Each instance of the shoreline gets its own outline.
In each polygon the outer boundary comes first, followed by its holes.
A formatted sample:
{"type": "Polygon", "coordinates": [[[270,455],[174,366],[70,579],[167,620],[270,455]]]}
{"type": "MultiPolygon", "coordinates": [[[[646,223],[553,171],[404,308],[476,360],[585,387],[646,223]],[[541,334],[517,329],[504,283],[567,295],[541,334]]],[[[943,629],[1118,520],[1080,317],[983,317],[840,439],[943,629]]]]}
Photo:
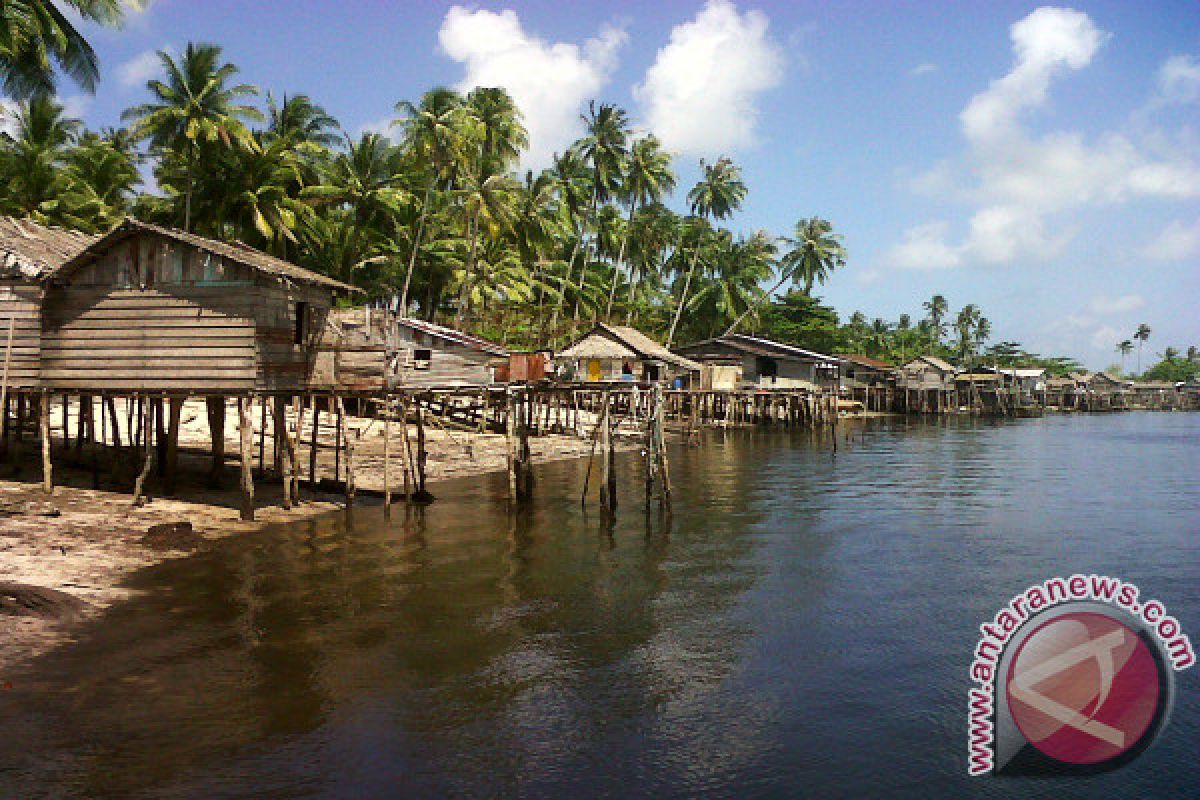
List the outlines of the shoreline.
{"type": "MultiPolygon", "coordinates": [[[[134,507],[129,487],[117,485],[93,489],[91,469],[77,466],[56,467],[54,493],[48,496],[41,490],[40,469],[27,459],[20,477],[0,478],[0,686],[25,663],[68,641],[85,622],[107,608],[134,595],[135,591],[124,587],[128,577],[141,568],[192,555],[219,540],[262,530],[269,526],[301,521],[346,508],[345,496],[303,487],[300,505],[284,510],[279,480],[265,479],[255,481],[256,520],[247,523],[239,518],[240,495],[232,467],[222,489],[202,488],[208,461],[203,452],[180,449],[180,489],[169,498],[153,494],[146,506],[134,507]],[[35,609],[33,615],[3,613],[13,598],[4,594],[14,586],[66,594],[66,604],[35,609]]],[[[455,479],[505,471],[508,446],[504,434],[428,431],[427,481],[436,494],[436,485],[455,479]]],[[[367,494],[382,490],[382,431],[367,420],[356,419],[362,433],[356,456],[356,485],[367,494]]],[[[588,457],[592,441],[564,433],[530,438],[535,463],[588,457]]],[[[320,468],[323,475],[333,474],[332,453],[322,453],[320,468]]],[[[363,493],[355,502],[364,505],[382,504],[379,498],[363,493]]],[[[392,491],[401,497],[397,465],[393,463],[392,491]]],[[[181,448],[189,444],[187,435],[181,437],[181,448]]]]}

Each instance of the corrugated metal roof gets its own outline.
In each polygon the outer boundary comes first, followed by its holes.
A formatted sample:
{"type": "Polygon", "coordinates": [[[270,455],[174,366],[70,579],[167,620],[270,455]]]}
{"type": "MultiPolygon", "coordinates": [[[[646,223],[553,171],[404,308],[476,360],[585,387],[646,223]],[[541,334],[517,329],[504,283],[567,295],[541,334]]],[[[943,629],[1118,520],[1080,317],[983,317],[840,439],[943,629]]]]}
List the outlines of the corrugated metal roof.
{"type": "Polygon", "coordinates": [[[0,274],[35,280],[56,269],[97,239],[94,235],[42,225],[31,220],[0,216],[0,274]]]}
{"type": "Polygon", "coordinates": [[[894,366],[880,360],[861,355],[845,354],[836,354],[837,358],[843,360],[859,365],[879,370],[887,371],[894,370],[894,366]]]}
{"type": "Polygon", "coordinates": [[[342,291],[361,293],[360,289],[267,254],[240,242],[225,242],[170,228],[129,218],[107,234],[95,240],[82,251],[49,273],[49,278],[64,276],[122,239],[140,232],[148,232],[176,240],[271,276],[296,282],[323,286],[342,291]]]}
{"type": "Polygon", "coordinates": [[[433,336],[494,355],[508,357],[509,351],[503,346],[480,337],[451,328],[426,321],[413,318],[398,318],[396,324],[433,336]]]}
{"type": "Polygon", "coordinates": [[[790,358],[803,361],[814,361],[832,364],[836,364],[837,359],[831,356],[799,347],[745,334],[732,334],[696,342],[678,349],[683,350],[702,350],[705,345],[724,345],[749,354],[760,356],[790,358]]]}

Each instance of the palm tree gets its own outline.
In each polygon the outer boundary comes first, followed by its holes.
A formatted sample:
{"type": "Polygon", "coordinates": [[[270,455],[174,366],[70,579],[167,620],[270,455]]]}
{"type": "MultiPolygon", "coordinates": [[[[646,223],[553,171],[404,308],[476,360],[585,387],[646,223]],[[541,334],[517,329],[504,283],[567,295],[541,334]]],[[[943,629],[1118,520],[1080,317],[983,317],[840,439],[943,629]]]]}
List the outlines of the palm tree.
{"type": "Polygon", "coordinates": [[[309,96],[302,94],[290,96],[284,94],[281,103],[277,104],[273,95],[268,91],[266,100],[267,106],[268,139],[282,138],[295,147],[311,144],[324,148],[332,148],[339,142],[338,123],[323,107],[314,103],[309,96]]]}
{"type": "Polygon", "coordinates": [[[334,205],[349,209],[356,223],[365,227],[385,230],[390,228],[395,215],[399,214],[411,197],[401,186],[397,149],[381,134],[366,131],[357,141],[346,138],[344,151],[338,153],[327,166],[321,184],[304,188],[300,196],[316,205],[334,205]]]}
{"type": "Polygon", "coordinates": [[[574,145],[561,154],[556,154],[551,168],[559,201],[559,208],[563,218],[564,227],[572,233],[570,250],[564,282],[560,290],[558,301],[549,323],[549,329],[552,335],[557,333],[557,323],[566,299],[568,286],[574,281],[574,265],[584,236],[584,209],[591,192],[591,175],[578,147],[574,145]]]}
{"type": "Polygon", "coordinates": [[[1133,349],[1133,343],[1127,339],[1120,342],[1116,345],[1116,350],[1121,356],[1121,369],[1123,375],[1125,371],[1125,358],[1133,349]]]}
{"type": "Polygon", "coordinates": [[[681,221],[676,214],[660,203],[652,203],[641,208],[633,218],[629,238],[629,257],[630,279],[628,289],[628,305],[626,313],[626,325],[632,324],[635,311],[635,294],[638,288],[643,289],[643,296],[651,293],[662,281],[666,263],[672,251],[680,241],[681,221]]]}
{"type": "Polygon", "coordinates": [[[146,84],[156,101],[132,107],[123,113],[122,118],[133,121],[132,130],[137,138],[149,137],[154,148],[179,154],[185,165],[184,211],[183,228],[190,231],[195,172],[202,145],[219,145],[226,148],[254,149],[257,144],[243,121],[262,121],[263,115],[257,108],[237,103],[237,99],[257,95],[257,88],[248,84],[227,85],[239,69],[231,63],[221,63],[222,49],[217,45],[189,43],[179,62],[165,51],[159,51],[158,55],[167,77],[167,81],[151,80],[146,84]]]}
{"type": "Polygon", "coordinates": [[[73,214],[80,204],[80,198],[73,193],[64,166],[71,148],[82,126],[80,120],[64,117],[64,107],[48,96],[39,95],[21,102],[4,115],[14,134],[0,138],[0,176],[4,190],[0,211],[17,216],[28,216],[44,224],[62,224],[90,227],[73,214]]]}
{"type": "Polygon", "coordinates": [[[974,353],[975,332],[978,324],[982,319],[980,309],[973,304],[968,304],[962,308],[955,320],[954,327],[958,335],[958,348],[959,358],[964,361],[974,353]]]}
{"type": "Polygon", "coordinates": [[[978,316],[975,323],[973,334],[977,350],[981,350],[985,342],[990,338],[991,332],[991,323],[986,317],[978,316]]]}
{"type": "Polygon", "coordinates": [[[514,198],[519,187],[507,174],[479,175],[472,173],[467,175],[464,187],[457,191],[461,198],[461,207],[465,216],[467,237],[469,248],[460,286],[460,298],[456,318],[461,323],[465,316],[471,292],[475,285],[481,282],[477,269],[479,265],[479,244],[482,233],[494,237],[511,229],[515,217],[514,198]]]}
{"type": "Polygon", "coordinates": [[[636,211],[647,204],[660,202],[663,196],[672,192],[676,184],[676,177],[671,168],[671,155],[663,150],[658,139],[651,134],[634,142],[630,150],[619,195],[629,208],[627,223],[619,247],[605,315],[606,319],[611,318],[612,308],[617,285],[620,267],[624,264],[625,252],[636,211]]]}
{"type": "Polygon", "coordinates": [[[68,183],[97,211],[89,230],[104,231],[116,225],[130,210],[134,190],[140,180],[135,157],[120,141],[120,133],[103,136],[87,131],[78,140],[75,147],[66,154],[68,183]]]}
{"type": "MultiPolygon", "coordinates": [[[[747,193],[747,188],[741,179],[740,170],[729,158],[722,157],[714,164],[705,164],[702,160],[703,177],[688,194],[691,213],[706,220],[710,217],[719,220],[725,220],[740,207],[747,193]]],[[[670,347],[682,313],[687,301],[690,284],[700,252],[698,241],[685,279],[679,303],[667,336],[666,347],[670,347]]]]}
{"type": "MultiPolygon", "coordinates": [[[[589,105],[588,113],[582,116],[587,133],[576,145],[580,155],[591,167],[592,179],[592,198],[587,220],[595,232],[599,204],[606,203],[619,185],[629,153],[628,141],[631,131],[628,115],[623,109],[611,104],[601,104],[598,108],[593,100],[589,105]]],[[[588,261],[588,250],[585,242],[578,286],[579,290],[583,290],[588,261]]],[[[577,296],[574,311],[574,319],[579,320],[579,299],[577,296]]]]}
{"type": "Polygon", "coordinates": [[[478,161],[475,168],[490,175],[507,172],[518,159],[521,151],[528,146],[528,133],[522,122],[522,114],[515,102],[504,88],[479,88],[471,90],[466,99],[466,107],[478,127],[477,136],[477,146],[478,161]]]}
{"type": "Polygon", "coordinates": [[[463,99],[456,91],[443,87],[437,87],[425,93],[417,105],[404,100],[397,104],[395,110],[402,116],[392,124],[401,126],[409,152],[428,168],[416,233],[411,247],[410,256],[398,304],[398,312],[406,315],[409,299],[409,290],[418,252],[422,243],[432,193],[440,181],[445,179],[462,147],[464,118],[467,114],[463,106],[463,99]]]}
{"type": "Polygon", "coordinates": [[[930,342],[931,346],[939,342],[946,331],[942,323],[948,311],[948,304],[944,296],[935,293],[930,300],[923,303],[923,307],[927,312],[931,327],[932,338],[930,342]]]}
{"type": "Polygon", "coordinates": [[[1141,374],[1140,362],[1143,344],[1148,340],[1152,331],[1150,327],[1145,322],[1138,325],[1133,338],[1138,341],[1137,348],[1138,353],[1137,358],[1137,369],[1139,374],[1141,374]]]}
{"type": "MultiPolygon", "coordinates": [[[[779,281],[761,298],[760,303],[774,295],[786,280],[790,279],[794,282],[803,281],[803,293],[810,296],[814,282],[824,283],[833,271],[845,265],[846,253],[841,241],[842,237],[832,232],[832,224],[820,218],[815,217],[799,220],[794,227],[794,237],[784,239],[792,248],[782,257],[779,281]]],[[[743,313],[726,332],[726,336],[733,333],[744,317],[743,313]]]]}
{"type": "MultiPolygon", "coordinates": [[[[50,95],[57,89],[54,63],[85,91],[92,93],[99,78],[98,60],[92,47],[52,0],[4,0],[0,5],[0,89],[15,99],[27,99],[39,94],[50,95]]],[[[63,0],[62,4],[70,8],[83,20],[109,26],[119,26],[123,17],[121,0],[63,0]]]]}
{"type": "Polygon", "coordinates": [[[695,301],[692,305],[701,309],[701,316],[707,317],[710,330],[715,336],[720,325],[722,329],[733,319],[740,321],[757,309],[765,295],[759,284],[773,276],[777,241],[765,231],[757,231],[749,237],[739,237],[736,241],[727,232],[719,238],[710,277],[699,277],[700,286],[694,293],[695,301]]]}

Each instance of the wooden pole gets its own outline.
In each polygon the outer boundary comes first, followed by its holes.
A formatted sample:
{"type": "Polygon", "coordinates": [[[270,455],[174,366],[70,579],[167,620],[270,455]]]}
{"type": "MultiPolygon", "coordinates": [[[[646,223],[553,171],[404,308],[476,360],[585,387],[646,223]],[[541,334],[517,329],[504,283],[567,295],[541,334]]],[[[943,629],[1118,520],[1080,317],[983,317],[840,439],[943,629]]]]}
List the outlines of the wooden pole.
{"type": "Polygon", "coordinates": [[[168,494],[175,491],[178,463],[178,444],[183,406],[185,401],[184,397],[170,397],[169,402],[169,420],[167,429],[165,482],[164,489],[168,494]]]}
{"type": "Polygon", "coordinates": [[[515,435],[516,421],[516,404],[513,390],[511,388],[505,391],[505,417],[506,461],[509,496],[510,502],[516,503],[518,499],[517,472],[517,463],[515,435]]]}
{"type": "Polygon", "coordinates": [[[423,416],[425,411],[418,400],[417,409],[417,449],[416,472],[416,493],[423,502],[429,498],[426,488],[426,466],[428,456],[426,446],[426,439],[423,416]]]}
{"type": "MultiPolygon", "coordinates": [[[[142,426],[144,447],[143,466],[135,481],[133,496],[133,506],[138,507],[144,504],[143,495],[146,480],[153,467],[155,460],[153,418],[155,414],[156,404],[147,401],[142,404],[142,426]]],[[[158,411],[161,415],[161,405],[157,405],[158,411]]]]}
{"type": "Polygon", "coordinates": [[[226,400],[224,396],[207,396],[205,399],[211,446],[211,462],[208,479],[209,485],[215,488],[222,484],[224,470],[225,450],[225,406],[226,400]]]}
{"type": "Polygon", "coordinates": [[[339,437],[345,450],[345,470],[344,493],[347,506],[353,505],[355,492],[354,479],[353,454],[354,446],[350,438],[347,434],[343,398],[337,397],[337,404],[338,426],[339,437]]]}
{"type": "Polygon", "coordinates": [[[391,496],[390,471],[390,456],[391,400],[390,395],[385,391],[384,396],[383,429],[383,474],[384,508],[385,516],[390,516],[391,496]]]}
{"type": "Polygon", "coordinates": [[[252,458],[253,460],[253,435],[252,406],[253,398],[248,396],[242,396],[238,398],[239,422],[239,446],[241,473],[240,477],[241,495],[241,519],[245,521],[254,521],[254,491],[252,458]]]}
{"type": "Polygon", "coordinates": [[[318,440],[320,425],[320,410],[315,397],[310,397],[313,414],[312,427],[310,439],[309,466],[309,476],[310,488],[315,492],[316,487],[317,463],[319,448],[319,444],[318,440]]]}
{"type": "Polygon", "coordinates": [[[286,416],[287,412],[286,397],[276,395],[273,399],[274,458],[281,483],[282,495],[281,502],[284,510],[291,510],[292,506],[291,490],[292,486],[292,477],[290,468],[289,449],[286,445],[288,436],[286,416]]]}
{"type": "Polygon", "coordinates": [[[294,415],[296,420],[294,434],[290,431],[287,439],[292,478],[290,490],[293,504],[299,505],[301,501],[299,490],[301,470],[299,462],[299,451],[305,414],[305,405],[302,397],[293,395],[292,404],[294,415]]]}
{"type": "MultiPolygon", "coordinates": [[[[407,424],[408,404],[407,395],[402,402],[399,417],[401,424],[401,437],[404,491],[405,500],[406,504],[411,504],[413,499],[410,482],[415,474],[413,466],[413,454],[407,424]]],[[[486,406],[483,412],[483,418],[486,419],[486,406]]]]}
{"type": "Polygon", "coordinates": [[[53,477],[51,453],[50,406],[50,396],[48,392],[42,392],[40,396],[40,420],[41,442],[43,474],[42,489],[47,494],[53,494],[53,477]]]}

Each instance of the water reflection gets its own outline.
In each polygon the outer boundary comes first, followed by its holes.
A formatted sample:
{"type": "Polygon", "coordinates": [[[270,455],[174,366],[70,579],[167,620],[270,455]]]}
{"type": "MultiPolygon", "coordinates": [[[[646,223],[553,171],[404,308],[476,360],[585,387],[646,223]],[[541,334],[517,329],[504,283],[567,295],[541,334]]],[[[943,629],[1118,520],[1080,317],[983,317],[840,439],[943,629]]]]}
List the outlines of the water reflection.
{"type": "Polygon", "coordinates": [[[827,435],[716,432],[704,446],[673,451],[674,513],[644,512],[637,457],[621,460],[622,509],[611,525],[579,501],[584,464],[545,465],[532,507],[509,515],[502,478],[459,482],[429,509],[395,509],[389,520],[373,507],[220,543],[209,552],[141,572],[133,580],[141,594],[88,627],[77,642],[42,659],[0,699],[0,715],[21,735],[0,745],[0,795],[19,797],[222,797],[524,795],[693,796],[697,794],[864,796],[1086,796],[1099,788],[1163,797],[1198,777],[1189,747],[1200,719],[1195,693],[1183,692],[1167,739],[1128,769],[1081,784],[966,782],[962,760],[964,675],[977,624],[1012,592],[1048,575],[1079,570],[1107,572],[1140,582],[1169,603],[1187,629],[1198,630],[1197,543],[1187,520],[1200,519],[1200,497],[1185,476],[1198,472],[1196,415],[1128,415],[1016,421],[867,422],[842,427],[836,455],[827,435]]]}

